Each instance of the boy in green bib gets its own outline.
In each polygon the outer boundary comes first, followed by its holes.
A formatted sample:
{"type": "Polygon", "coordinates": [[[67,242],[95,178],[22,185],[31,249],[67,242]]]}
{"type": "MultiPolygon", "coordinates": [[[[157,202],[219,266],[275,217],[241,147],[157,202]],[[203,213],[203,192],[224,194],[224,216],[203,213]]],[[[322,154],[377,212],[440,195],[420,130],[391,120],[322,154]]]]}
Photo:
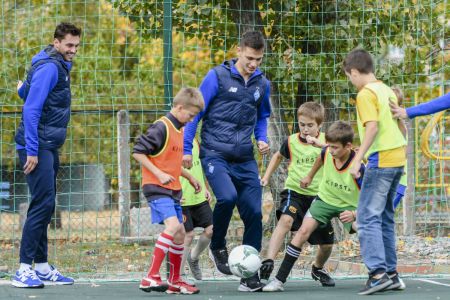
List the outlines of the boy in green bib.
{"type": "Polygon", "coordinates": [[[322,228],[329,225],[332,218],[339,217],[346,230],[351,233],[357,230],[354,224],[356,211],[361,183],[364,171],[364,166],[362,163],[359,171],[361,176],[356,181],[350,173],[349,170],[354,161],[356,154],[352,147],[354,133],[352,128],[349,124],[339,121],[332,124],[327,131],[325,137],[328,146],[324,147],[308,174],[300,181],[302,188],[307,188],[313,184],[316,175],[322,170],[322,179],[318,188],[318,194],[305,216],[301,226],[290,243],[286,250],[285,255],[277,274],[262,290],[267,292],[278,291],[284,291],[283,286],[295,263],[300,254],[303,245],[318,228],[322,228]]]}
{"type": "Polygon", "coordinates": [[[199,157],[199,145],[197,140],[194,139],[192,153],[192,167],[188,170],[192,176],[199,181],[204,193],[195,193],[195,191],[186,179],[180,177],[183,195],[181,205],[182,207],[183,221],[186,233],[184,244],[184,252],[182,264],[183,271],[186,260],[187,261],[193,277],[197,280],[202,280],[202,273],[199,264],[199,255],[207,248],[210,243],[212,235],[212,211],[210,205],[211,195],[206,185],[202,168],[199,157]],[[204,228],[203,232],[200,236],[196,245],[192,249],[190,248],[195,234],[193,229],[197,227],[204,228]]]}
{"type": "MultiPolygon", "coordinates": [[[[321,170],[307,188],[300,187],[300,180],[308,174],[320,152],[325,140],[324,135],[320,130],[324,117],[324,109],[321,104],[314,102],[306,102],[300,106],[297,113],[300,132],[293,134],[286,139],[279,150],[273,156],[261,181],[262,186],[267,185],[271,176],[284,158],[289,160],[288,175],[285,184],[285,188],[281,193],[281,201],[280,206],[276,211],[278,222],[270,240],[266,258],[262,263],[260,274],[261,279],[268,280],[273,269],[275,258],[286,236],[289,231],[297,231],[300,227],[306,213],[317,194],[322,175],[321,170]]],[[[334,281],[323,267],[331,253],[334,241],[334,232],[330,223],[312,233],[308,240],[311,245],[320,245],[312,269],[312,278],[321,282],[322,286],[335,286],[334,281]]]]}

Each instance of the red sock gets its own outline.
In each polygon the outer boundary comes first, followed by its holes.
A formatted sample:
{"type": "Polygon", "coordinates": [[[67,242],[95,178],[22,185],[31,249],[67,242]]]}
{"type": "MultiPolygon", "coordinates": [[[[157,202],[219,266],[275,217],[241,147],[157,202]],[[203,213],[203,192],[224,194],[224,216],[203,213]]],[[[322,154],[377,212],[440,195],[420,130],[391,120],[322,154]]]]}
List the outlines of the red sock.
{"type": "Polygon", "coordinates": [[[181,263],[184,250],[183,244],[179,245],[175,244],[172,244],[169,249],[169,256],[170,268],[169,281],[172,282],[178,282],[180,279],[180,275],[181,263]]]}
{"type": "Polygon", "coordinates": [[[157,240],[153,251],[152,260],[147,276],[149,277],[152,276],[160,276],[160,268],[163,261],[167,252],[169,251],[169,247],[171,247],[173,240],[173,236],[170,235],[163,232],[164,233],[161,233],[157,240]]]}

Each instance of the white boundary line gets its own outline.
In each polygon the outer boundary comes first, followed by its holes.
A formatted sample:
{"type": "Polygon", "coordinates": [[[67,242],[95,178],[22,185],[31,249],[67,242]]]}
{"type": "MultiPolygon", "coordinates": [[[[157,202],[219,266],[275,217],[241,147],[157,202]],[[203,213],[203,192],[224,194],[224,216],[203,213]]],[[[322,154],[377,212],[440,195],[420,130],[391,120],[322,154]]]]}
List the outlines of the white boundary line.
{"type": "Polygon", "coordinates": [[[450,284],[447,284],[431,280],[427,279],[417,279],[415,280],[429,283],[439,285],[450,287],[450,284]]]}

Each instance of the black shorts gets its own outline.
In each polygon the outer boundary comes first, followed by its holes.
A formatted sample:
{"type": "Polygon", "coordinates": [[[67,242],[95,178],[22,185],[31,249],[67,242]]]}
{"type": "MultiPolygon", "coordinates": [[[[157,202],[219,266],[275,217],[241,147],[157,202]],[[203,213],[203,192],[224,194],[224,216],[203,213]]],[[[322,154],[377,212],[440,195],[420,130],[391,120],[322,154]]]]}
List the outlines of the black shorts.
{"type": "Polygon", "coordinates": [[[183,221],[186,232],[190,232],[197,227],[205,228],[212,225],[212,211],[210,206],[208,202],[204,201],[202,203],[190,206],[182,206],[183,221]]]}
{"type": "MultiPolygon", "coordinates": [[[[280,193],[281,199],[280,207],[277,209],[276,214],[278,221],[283,214],[291,216],[293,219],[293,223],[290,231],[298,231],[302,223],[303,219],[310,207],[312,202],[316,196],[303,195],[291,190],[286,189],[280,193]]],[[[308,240],[311,245],[330,244],[334,244],[334,231],[331,223],[324,224],[326,225],[321,224],[311,235],[308,240]]]]}

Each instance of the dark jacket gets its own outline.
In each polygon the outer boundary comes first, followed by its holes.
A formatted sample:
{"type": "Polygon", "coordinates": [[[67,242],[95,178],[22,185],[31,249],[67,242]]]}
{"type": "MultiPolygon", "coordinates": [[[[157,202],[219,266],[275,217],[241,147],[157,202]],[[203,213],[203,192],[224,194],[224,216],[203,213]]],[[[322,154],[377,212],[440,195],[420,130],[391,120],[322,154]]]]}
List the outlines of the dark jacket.
{"type": "Polygon", "coordinates": [[[204,95],[205,101],[205,109],[193,122],[188,124],[185,131],[185,153],[189,153],[187,147],[191,137],[195,136],[196,121],[202,118],[201,146],[200,157],[211,155],[216,155],[230,161],[242,162],[254,159],[252,137],[254,132],[257,139],[266,141],[267,119],[270,115],[270,104],[269,100],[270,88],[270,83],[258,68],[246,83],[234,65],[236,60],[229,60],[214,68],[203,81],[200,89],[204,95]],[[214,95],[205,98],[205,90],[214,90],[214,95]],[[206,86],[215,86],[210,89],[206,86]]]}
{"type": "MultiPolygon", "coordinates": [[[[23,85],[19,91],[19,95],[24,99],[25,103],[21,122],[16,133],[15,140],[17,144],[26,147],[28,155],[37,155],[36,145],[39,149],[55,149],[59,148],[65,143],[67,128],[70,118],[71,95],[70,86],[70,75],[71,63],[64,61],[63,56],[55,50],[53,46],[48,46],[32,59],[32,65],[28,73],[23,85]],[[43,77],[48,77],[53,75],[37,71],[43,68],[47,68],[54,71],[56,66],[57,75],[53,74],[55,79],[53,83],[48,84],[48,91],[44,91],[37,97],[32,93],[33,85],[39,84],[39,77],[34,77],[36,73],[43,77]],[[31,121],[39,117],[38,122],[31,121]],[[37,126],[37,138],[35,133],[36,129],[37,126]],[[47,92],[47,96],[45,98],[45,92],[47,92]],[[54,65],[48,68],[50,64],[54,65]]],[[[46,81],[49,78],[41,78],[46,81]]]]}

